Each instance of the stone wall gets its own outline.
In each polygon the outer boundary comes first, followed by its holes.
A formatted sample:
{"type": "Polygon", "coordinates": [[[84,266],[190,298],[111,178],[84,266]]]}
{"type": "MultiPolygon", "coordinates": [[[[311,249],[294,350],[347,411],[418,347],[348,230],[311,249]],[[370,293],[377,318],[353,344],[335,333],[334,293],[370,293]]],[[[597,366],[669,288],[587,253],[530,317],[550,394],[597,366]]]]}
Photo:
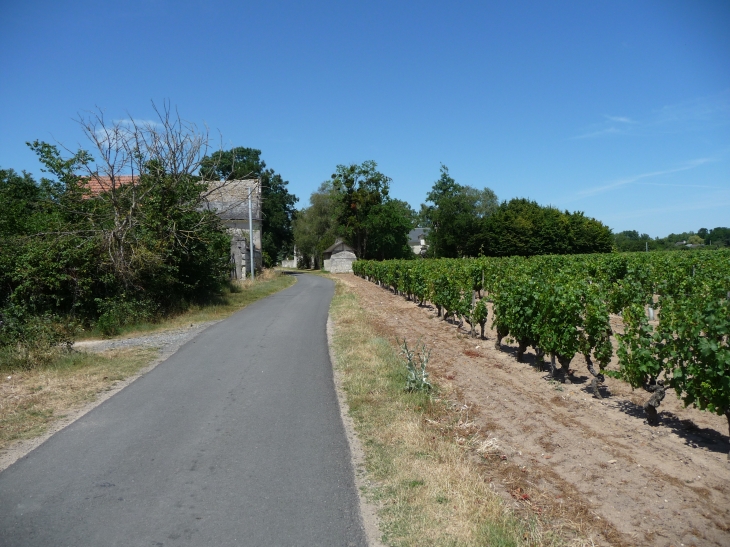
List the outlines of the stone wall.
{"type": "Polygon", "coordinates": [[[354,253],[347,251],[341,251],[341,252],[333,254],[329,260],[325,260],[325,269],[331,273],[352,273],[352,263],[356,260],[356,256],[354,253]],[[329,262],[329,266],[328,268],[327,262],[329,262]]]}

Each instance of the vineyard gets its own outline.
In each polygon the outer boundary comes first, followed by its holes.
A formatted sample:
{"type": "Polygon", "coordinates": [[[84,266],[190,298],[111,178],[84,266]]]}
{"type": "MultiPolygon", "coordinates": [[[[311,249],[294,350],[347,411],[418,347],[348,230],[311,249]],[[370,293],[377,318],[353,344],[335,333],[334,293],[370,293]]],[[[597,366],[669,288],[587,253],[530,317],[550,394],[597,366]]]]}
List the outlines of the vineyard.
{"type": "Polygon", "coordinates": [[[658,407],[668,390],[673,390],[685,405],[725,416],[730,427],[730,251],[686,253],[637,253],[495,258],[377,261],[356,261],[354,273],[420,304],[432,303],[442,319],[469,325],[471,336],[485,336],[484,329],[491,312],[491,326],[496,332],[496,348],[507,338],[518,342],[517,361],[521,361],[529,347],[534,351],[537,367],[549,367],[551,376],[570,383],[569,366],[575,355],[582,355],[591,374],[593,393],[600,398],[600,386],[608,375],[653,393],[643,406],[650,425],[656,423],[658,407]],[[619,366],[607,367],[616,352],[619,366]],[[612,317],[619,317],[622,329],[615,329],[612,317]]]}

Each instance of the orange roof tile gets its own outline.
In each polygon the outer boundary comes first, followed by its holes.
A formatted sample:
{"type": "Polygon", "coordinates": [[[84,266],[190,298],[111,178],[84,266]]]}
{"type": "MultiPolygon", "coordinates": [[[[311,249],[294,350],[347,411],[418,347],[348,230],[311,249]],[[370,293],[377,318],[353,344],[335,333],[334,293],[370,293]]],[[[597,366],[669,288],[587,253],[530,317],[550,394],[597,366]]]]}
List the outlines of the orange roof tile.
{"type": "MultiPolygon", "coordinates": [[[[112,179],[107,176],[92,175],[88,180],[87,184],[92,196],[96,196],[104,192],[109,192],[112,188],[112,179]]],[[[135,175],[116,175],[114,178],[114,185],[117,187],[129,184],[135,184],[139,179],[139,177],[135,175]]]]}

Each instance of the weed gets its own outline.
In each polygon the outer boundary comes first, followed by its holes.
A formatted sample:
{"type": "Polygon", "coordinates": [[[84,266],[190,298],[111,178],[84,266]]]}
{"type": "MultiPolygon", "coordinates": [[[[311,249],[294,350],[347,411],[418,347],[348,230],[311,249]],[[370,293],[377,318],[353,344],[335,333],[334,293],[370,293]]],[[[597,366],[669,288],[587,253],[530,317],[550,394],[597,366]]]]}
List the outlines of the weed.
{"type": "Polygon", "coordinates": [[[426,369],[430,356],[430,350],[426,349],[425,344],[419,340],[416,344],[415,349],[409,350],[405,337],[400,345],[401,349],[401,355],[405,355],[407,370],[406,391],[427,392],[432,390],[433,386],[428,380],[429,375],[426,369]]]}

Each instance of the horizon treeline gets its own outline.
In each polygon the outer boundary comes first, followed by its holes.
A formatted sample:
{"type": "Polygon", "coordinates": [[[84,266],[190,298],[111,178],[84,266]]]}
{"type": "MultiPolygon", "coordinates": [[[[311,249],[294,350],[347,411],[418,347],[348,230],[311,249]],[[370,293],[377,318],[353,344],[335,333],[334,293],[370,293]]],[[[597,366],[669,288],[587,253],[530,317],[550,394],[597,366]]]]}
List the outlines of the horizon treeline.
{"type": "Polygon", "coordinates": [[[614,240],[617,251],[623,252],[673,250],[684,249],[688,247],[694,248],[701,246],[715,248],[730,247],[730,227],[717,227],[712,229],[700,228],[697,232],[691,231],[678,234],[672,233],[662,238],[658,237],[652,238],[647,234],[640,234],[634,230],[624,231],[614,234],[614,240]]]}
{"type": "Polygon", "coordinates": [[[442,164],[440,178],[435,182],[419,212],[412,209],[408,203],[390,198],[389,193],[391,179],[378,171],[375,161],[368,161],[360,165],[338,165],[334,174],[310,196],[310,206],[298,212],[294,224],[294,239],[304,267],[321,268],[321,254],[339,237],[354,248],[358,258],[379,260],[401,258],[417,258],[409,247],[409,231],[417,227],[428,228],[426,256],[450,258],[484,256],[498,256],[611,252],[614,243],[611,230],[600,222],[579,212],[562,211],[525,199],[514,199],[500,203],[495,193],[489,188],[479,189],[457,183],[450,175],[447,167],[442,164]]]}

